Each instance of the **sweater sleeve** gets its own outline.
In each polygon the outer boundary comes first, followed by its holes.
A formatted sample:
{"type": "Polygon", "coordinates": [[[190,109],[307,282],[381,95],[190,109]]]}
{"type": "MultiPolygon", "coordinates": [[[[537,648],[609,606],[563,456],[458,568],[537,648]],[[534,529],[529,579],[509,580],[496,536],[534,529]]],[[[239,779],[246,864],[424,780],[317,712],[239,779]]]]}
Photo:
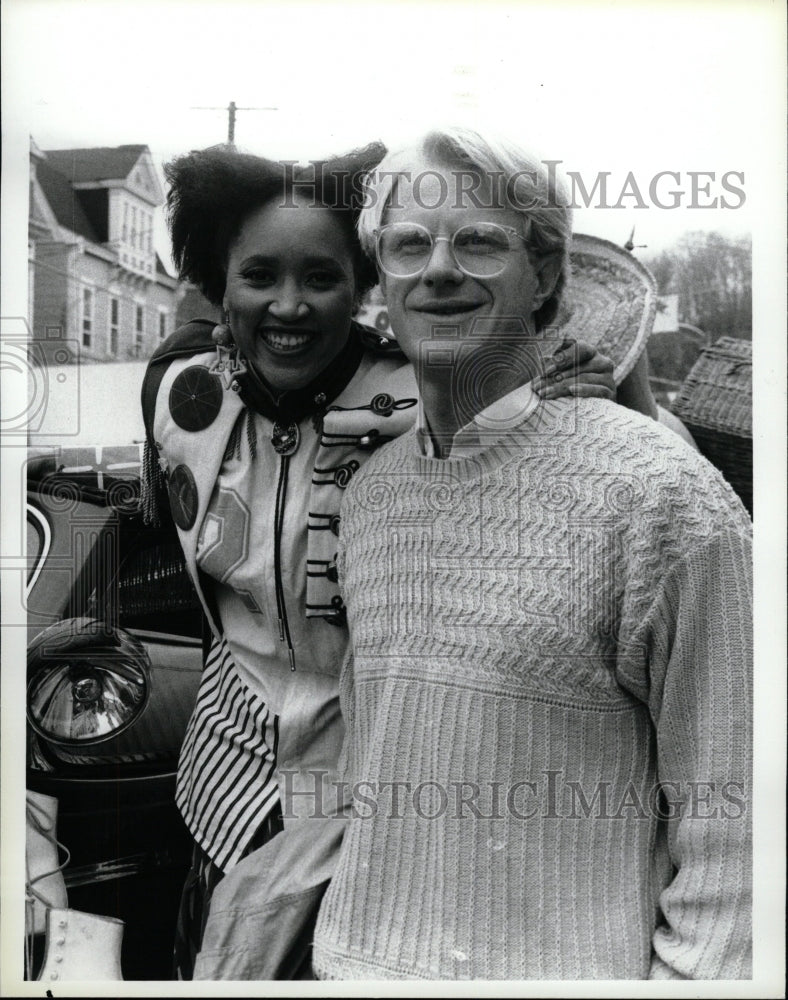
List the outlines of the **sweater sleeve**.
{"type": "MultiPolygon", "coordinates": [[[[351,632],[341,668],[339,682],[339,694],[340,708],[345,727],[345,733],[338,763],[338,776],[342,781],[352,782],[355,778],[353,746],[355,722],[354,700],[355,694],[353,645],[351,632]]],[[[338,541],[336,564],[338,572],[338,579],[341,591],[344,583],[346,567],[346,555],[341,529],[338,541]]]]}
{"type": "Polygon", "coordinates": [[[647,701],[656,732],[659,783],[662,790],[660,814],[666,818],[668,848],[675,875],[661,894],[649,978],[734,979],[751,977],[751,890],[752,638],[752,565],[749,533],[738,526],[718,532],[686,554],[664,577],[635,637],[640,665],[639,693],[647,701]]]}

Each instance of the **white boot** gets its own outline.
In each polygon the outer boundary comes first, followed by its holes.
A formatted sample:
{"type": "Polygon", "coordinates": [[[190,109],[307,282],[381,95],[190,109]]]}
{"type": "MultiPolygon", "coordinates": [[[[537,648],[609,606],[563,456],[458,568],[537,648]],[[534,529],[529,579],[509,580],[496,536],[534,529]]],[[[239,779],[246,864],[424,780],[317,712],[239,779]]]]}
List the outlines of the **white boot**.
{"type": "Polygon", "coordinates": [[[40,934],[44,932],[47,905],[64,908],[68,905],[64,877],[60,870],[56,837],[58,803],[56,798],[27,790],[26,845],[26,883],[35,893],[28,892],[26,919],[26,930],[28,934],[40,934]]]}
{"type": "Polygon", "coordinates": [[[46,925],[46,951],[39,981],[104,980],[122,980],[120,957],[124,923],[119,919],[91,914],[69,909],[53,908],[48,911],[46,925]]]}

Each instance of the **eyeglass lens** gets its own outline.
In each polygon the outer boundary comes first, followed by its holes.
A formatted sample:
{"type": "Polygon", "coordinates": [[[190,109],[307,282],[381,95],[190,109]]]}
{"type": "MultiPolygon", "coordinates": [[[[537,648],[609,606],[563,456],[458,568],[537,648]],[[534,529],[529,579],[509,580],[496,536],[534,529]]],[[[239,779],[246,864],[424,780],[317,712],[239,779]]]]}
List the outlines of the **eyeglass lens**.
{"type": "MultiPolygon", "coordinates": [[[[470,276],[492,276],[501,272],[506,266],[508,256],[513,249],[511,236],[503,228],[493,223],[466,225],[457,230],[451,239],[453,253],[459,267],[470,276]]],[[[388,273],[397,276],[411,276],[417,274],[426,267],[431,257],[435,240],[429,230],[418,224],[396,223],[383,228],[378,237],[378,253],[381,266],[388,273]]]]}

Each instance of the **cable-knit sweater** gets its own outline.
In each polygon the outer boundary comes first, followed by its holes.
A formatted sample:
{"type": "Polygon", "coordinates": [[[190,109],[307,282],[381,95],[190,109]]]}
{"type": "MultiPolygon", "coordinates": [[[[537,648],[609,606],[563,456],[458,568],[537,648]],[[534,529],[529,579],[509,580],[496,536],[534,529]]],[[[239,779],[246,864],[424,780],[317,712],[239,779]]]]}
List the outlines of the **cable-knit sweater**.
{"type": "Polygon", "coordinates": [[[560,979],[739,978],[751,976],[751,525],[742,505],[715,469],[664,428],[601,400],[543,403],[515,429],[469,458],[426,458],[413,431],[374,455],[344,498],[340,567],[355,653],[342,670],[342,702],[348,729],[343,758],[356,806],[315,933],[314,966],[320,978],[560,979]]]}

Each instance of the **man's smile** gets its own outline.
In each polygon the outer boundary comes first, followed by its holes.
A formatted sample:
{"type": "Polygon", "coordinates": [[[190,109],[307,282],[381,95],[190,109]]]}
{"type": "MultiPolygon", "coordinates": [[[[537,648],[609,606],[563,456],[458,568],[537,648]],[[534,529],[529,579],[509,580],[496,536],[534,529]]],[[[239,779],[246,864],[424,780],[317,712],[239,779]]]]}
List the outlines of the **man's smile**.
{"type": "Polygon", "coordinates": [[[411,307],[415,312],[445,316],[463,315],[479,308],[483,303],[476,301],[464,299],[435,299],[423,302],[411,307]]]}

